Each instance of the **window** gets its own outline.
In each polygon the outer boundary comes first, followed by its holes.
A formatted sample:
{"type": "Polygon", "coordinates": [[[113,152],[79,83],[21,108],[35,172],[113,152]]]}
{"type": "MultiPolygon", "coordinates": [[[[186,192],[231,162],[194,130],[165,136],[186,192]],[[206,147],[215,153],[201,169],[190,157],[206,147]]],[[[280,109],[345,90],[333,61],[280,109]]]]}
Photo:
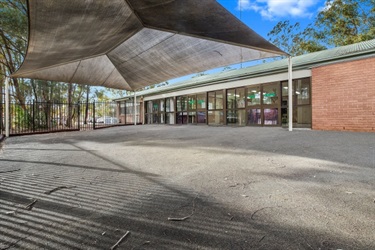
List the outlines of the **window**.
{"type": "Polygon", "coordinates": [[[246,125],[246,121],[245,102],[245,88],[236,88],[238,89],[233,89],[227,90],[227,124],[240,125],[246,125]]]}
{"type": "Polygon", "coordinates": [[[188,120],[187,106],[188,102],[188,98],[185,96],[179,96],[176,101],[177,107],[177,124],[187,124],[188,120]]]}
{"type": "Polygon", "coordinates": [[[262,90],[263,96],[263,104],[266,105],[278,105],[279,96],[279,92],[280,84],[278,83],[274,83],[272,84],[268,84],[263,86],[263,92],[262,90]]]}
{"type": "Polygon", "coordinates": [[[247,88],[247,106],[256,106],[261,104],[261,91],[260,86],[251,86],[247,88]]]}
{"type": "MultiPolygon", "coordinates": [[[[298,79],[293,81],[293,126],[296,127],[311,128],[312,121],[311,102],[311,88],[310,84],[311,78],[304,78],[302,79],[298,79]]],[[[282,118],[281,118],[283,126],[287,126],[288,122],[288,82],[282,82],[282,97],[281,114],[282,118]]]]}
{"type": "Polygon", "coordinates": [[[166,119],[165,123],[168,124],[175,124],[175,112],[174,114],[175,109],[174,98],[172,97],[166,99],[165,107],[166,113],[166,119]]]}
{"type": "Polygon", "coordinates": [[[213,125],[220,125],[224,124],[223,100],[223,92],[221,89],[220,91],[216,91],[208,92],[208,124],[213,125]]]}
{"type": "Polygon", "coordinates": [[[201,110],[205,110],[206,108],[206,94],[204,93],[202,94],[197,94],[197,109],[201,110]]]}
{"type": "Polygon", "coordinates": [[[279,98],[280,88],[280,84],[281,83],[277,82],[275,83],[271,83],[262,85],[262,109],[263,121],[263,125],[267,126],[274,125],[272,126],[279,125],[279,108],[280,102],[279,98]]]}
{"type": "Polygon", "coordinates": [[[267,109],[267,108],[263,110],[264,114],[264,125],[278,125],[278,110],[277,108],[273,108],[267,109]]]}
{"type": "Polygon", "coordinates": [[[206,93],[201,93],[203,94],[197,94],[196,101],[197,99],[197,123],[200,124],[205,124],[207,123],[206,112],[206,93]]]}
{"type": "Polygon", "coordinates": [[[146,101],[146,112],[145,116],[146,118],[145,123],[148,124],[164,124],[165,122],[165,102],[166,101],[163,99],[158,100],[146,101]]]}
{"type": "Polygon", "coordinates": [[[261,110],[260,108],[256,109],[252,108],[248,110],[248,120],[247,124],[250,125],[261,125],[261,110]]]}
{"type": "Polygon", "coordinates": [[[126,124],[134,124],[134,100],[132,99],[130,99],[126,101],[125,106],[125,120],[126,124]]]}

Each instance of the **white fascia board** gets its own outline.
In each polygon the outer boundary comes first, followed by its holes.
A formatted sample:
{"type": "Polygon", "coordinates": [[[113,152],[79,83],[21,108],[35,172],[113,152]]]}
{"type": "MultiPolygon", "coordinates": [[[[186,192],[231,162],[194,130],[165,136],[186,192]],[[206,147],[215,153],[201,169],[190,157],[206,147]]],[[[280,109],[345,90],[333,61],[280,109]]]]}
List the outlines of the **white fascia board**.
{"type": "MultiPolygon", "coordinates": [[[[170,97],[187,95],[218,90],[224,89],[228,89],[253,85],[276,82],[281,81],[288,81],[288,72],[284,72],[286,73],[281,73],[273,75],[257,77],[253,78],[237,80],[230,81],[222,83],[199,87],[182,90],[177,90],[173,92],[149,96],[146,96],[142,99],[145,101],[161,99],[170,97]]],[[[293,79],[297,79],[302,78],[311,77],[311,69],[306,69],[308,70],[303,70],[293,71],[293,79]]]]}

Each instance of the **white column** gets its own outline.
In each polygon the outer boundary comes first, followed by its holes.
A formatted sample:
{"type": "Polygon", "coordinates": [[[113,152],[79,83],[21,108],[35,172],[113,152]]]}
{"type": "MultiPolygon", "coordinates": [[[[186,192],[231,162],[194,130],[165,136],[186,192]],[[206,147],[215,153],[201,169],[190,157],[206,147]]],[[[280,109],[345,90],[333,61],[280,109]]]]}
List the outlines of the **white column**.
{"type": "Polygon", "coordinates": [[[293,90],[293,86],[292,81],[293,83],[292,64],[292,58],[290,55],[288,58],[288,109],[289,127],[289,131],[292,131],[293,129],[293,90]]]}
{"type": "Polygon", "coordinates": [[[10,133],[10,122],[9,118],[10,110],[10,104],[9,87],[9,79],[7,76],[5,79],[5,129],[5,136],[8,137],[9,137],[10,133]]]}
{"type": "Polygon", "coordinates": [[[141,115],[142,119],[142,124],[145,125],[146,116],[145,115],[146,108],[144,99],[144,95],[142,98],[142,117],[141,115]]]}
{"type": "Polygon", "coordinates": [[[134,89],[134,125],[137,125],[137,119],[136,121],[137,118],[136,113],[137,109],[136,104],[136,92],[134,89]]]}

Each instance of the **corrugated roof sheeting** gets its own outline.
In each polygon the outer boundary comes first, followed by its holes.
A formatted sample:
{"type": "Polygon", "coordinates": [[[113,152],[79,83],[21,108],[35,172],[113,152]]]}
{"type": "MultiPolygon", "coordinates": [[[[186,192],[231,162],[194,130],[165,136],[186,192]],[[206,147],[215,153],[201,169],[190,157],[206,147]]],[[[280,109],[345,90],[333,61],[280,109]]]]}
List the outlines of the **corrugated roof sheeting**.
{"type": "Polygon", "coordinates": [[[94,1],[76,0],[28,0],[30,29],[29,42],[26,58],[20,69],[12,77],[19,77],[61,81],[104,86],[121,89],[133,90],[181,76],[236,63],[286,54],[254,32],[214,0],[113,0],[109,1],[99,0],[94,1]]]}
{"type": "MultiPolygon", "coordinates": [[[[212,83],[229,79],[242,78],[260,75],[270,75],[276,72],[283,71],[287,72],[288,66],[287,58],[275,61],[264,63],[246,68],[235,70],[233,70],[197,77],[167,86],[152,89],[138,92],[137,95],[142,96],[171,91],[171,90],[180,89],[212,83]]],[[[368,54],[373,54],[375,57],[375,39],[368,41],[321,51],[293,57],[293,69],[307,69],[312,67],[334,62],[339,62],[357,58],[362,58],[368,54]]]]}

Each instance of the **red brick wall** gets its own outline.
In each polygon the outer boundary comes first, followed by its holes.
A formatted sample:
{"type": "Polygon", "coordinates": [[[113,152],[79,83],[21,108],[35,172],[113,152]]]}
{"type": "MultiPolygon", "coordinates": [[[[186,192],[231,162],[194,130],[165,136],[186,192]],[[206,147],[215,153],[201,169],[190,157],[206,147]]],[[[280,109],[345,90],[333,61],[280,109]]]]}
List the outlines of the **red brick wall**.
{"type": "Polygon", "coordinates": [[[366,59],[323,66],[312,69],[312,128],[318,130],[339,130],[358,131],[375,132],[375,58],[366,59]]]}

